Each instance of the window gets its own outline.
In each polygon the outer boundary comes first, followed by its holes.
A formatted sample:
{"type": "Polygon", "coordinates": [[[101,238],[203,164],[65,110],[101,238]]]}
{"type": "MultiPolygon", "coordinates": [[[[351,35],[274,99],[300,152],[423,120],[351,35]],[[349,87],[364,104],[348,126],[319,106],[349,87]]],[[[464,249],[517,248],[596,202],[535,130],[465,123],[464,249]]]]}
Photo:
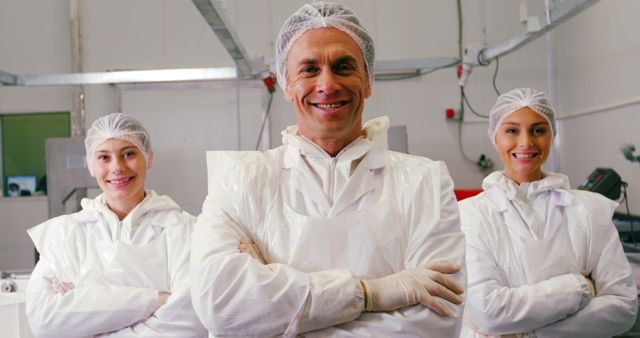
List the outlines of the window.
{"type": "Polygon", "coordinates": [[[70,137],[70,117],[69,112],[50,113],[8,114],[0,116],[0,132],[2,155],[2,174],[3,196],[10,196],[8,179],[18,177],[35,177],[36,183],[35,194],[46,194],[45,142],[47,138],[70,137]]]}

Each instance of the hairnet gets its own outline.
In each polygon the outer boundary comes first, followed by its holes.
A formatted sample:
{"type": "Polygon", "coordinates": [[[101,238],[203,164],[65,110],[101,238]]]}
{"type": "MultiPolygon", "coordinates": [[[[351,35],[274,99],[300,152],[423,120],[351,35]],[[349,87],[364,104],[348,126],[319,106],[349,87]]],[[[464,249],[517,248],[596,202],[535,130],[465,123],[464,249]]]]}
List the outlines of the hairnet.
{"type": "Polygon", "coordinates": [[[555,111],[545,93],[531,88],[518,88],[510,91],[499,96],[489,115],[489,129],[488,134],[491,141],[495,147],[495,137],[498,129],[503,120],[513,112],[524,107],[528,107],[546,119],[550,126],[552,133],[552,137],[556,135],[555,111]]]}
{"type": "Polygon", "coordinates": [[[99,118],[95,120],[87,132],[85,140],[85,146],[88,164],[92,162],[94,149],[107,140],[112,138],[124,140],[130,142],[138,148],[144,155],[147,160],[149,159],[149,153],[151,149],[150,137],[147,131],[138,120],[129,115],[121,113],[114,113],[99,118]]]}
{"type": "Polygon", "coordinates": [[[359,47],[364,57],[365,69],[368,76],[369,84],[373,86],[375,51],[373,41],[366,29],[361,25],[360,21],[353,11],[339,4],[324,2],[314,2],[309,4],[305,4],[288,18],[283,25],[278,35],[276,42],[276,69],[278,82],[283,89],[286,84],[286,62],[290,47],[294,44],[297,39],[308,30],[320,28],[336,28],[348,34],[356,43],[359,47]]]}

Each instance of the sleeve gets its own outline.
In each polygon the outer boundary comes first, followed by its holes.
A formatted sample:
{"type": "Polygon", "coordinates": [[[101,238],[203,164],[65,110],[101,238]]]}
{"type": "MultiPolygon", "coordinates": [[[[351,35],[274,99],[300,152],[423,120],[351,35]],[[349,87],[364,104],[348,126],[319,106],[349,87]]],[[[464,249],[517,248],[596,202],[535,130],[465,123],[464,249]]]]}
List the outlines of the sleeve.
{"type": "Polygon", "coordinates": [[[152,313],[157,303],[158,291],[153,289],[108,285],[89,285],[77,287],[63,295],[54,292],[49,282],[50,277],[57,276],[52,264],[47,256],[41,256],[30,278],[26,293],[26,307],[27,317],[33,334],[37,337],[82,337],[91,336],[101,333],[126,327],[146,318],[152,313]]]}
{"type": "Polygon", "coordinates": [[[170,285],[171,294],[168,298],[167,302],[146,319],[121,330],[107,333],[99,336],[112,338],[121,337],[143,337],[147,338],[156,337],[165,337],[202,338],[207,336],[207,332],[196,315],[191,301],[189,264],[191,232],[196,218],[187,214],[184,223],[177,226],[170,226],[167,230],[167,244],[170,285]]]}
{"type": "Polygon", "coordinates": [[[616,204],[604,198],[588,208],[591,212],[593,233],[589,250],[589,258],[592,262],[592,268],[590,276],[594,283],[597,295],[590,301],[588,305],[569,318],[536,330],[537,337],[579,337],[583,338],[598,337],[608,337],[628,331],[635,323],[637,308],[637,290],[633,281],[631,268],[623,251],[617,231],[611,220],[616,204]]]}
{"type": "Polygon", "coordinates": [[[246,225],[258,226],[260,221],[259,206],[260,192],[266,182],[254,182],[259,178],[268,177],[267,172],[259,170],[248,173],[242,165],[227,165],[235,160],[228,157],[212,157],[209,153],[209,193],[203,205],[202,213],[198,218],[193,235],[191,259],[192,283],[191,292],[195,310],[205,327],[215,336],[237,335],[250,336],[293,336],[300,332],[328,327],[353,320],[359,316],[365,306],[359,281],[350,271],[341,269],[304,273],[284,264],[273,264],[263,265],[248,254],[239,252],[238,245],[241,239],[252,239],[246,225]],[[217,167],[216,172],[212,173],[212,162],[217,167]]]}
{"type": "Polygon", "coordinates": [[[75,224],[66,216],[60,216],[28,230],[28,233],[41,255],[40,259],[31,275],[26,292],[26,313],[33,334],[38,337],[80,337],[89,336],[126,327],[149,316],[157,305],[158,291],[153,289],[102,284],[86,285],[79,286],[62,295],[55,293],[50,283],[51,278],[58,278],[64,281],[74,280],[81,268],[81,254],[77,250],[79,245],[72,235],[75,224]]]}
{"type": "Polygon", "coordinates": [[[557,321],[566,318],[578,310],[582,298],[583,290],[577,278],[572,274],[561,275],[534,284],[515,287],[509,287],[504,279],[504,273],[495,260],[494,255],[495,249],[487,238],[485,222],[491,222],[485,215],[476,209],[482,201],[477,199],[460,202],[461,223],[466,236],[467,244],[467,264],[469,280],[469,288],[467,298],[467,305],[468,311],[475,323],[484,333],[498,335],[502,334],[528,332],[534,329],[557,321]]]}
{"type": "MultiPolygon", "coordinates": [[[[464,265],[465,245],[464,235],[461,231],[457,204],[453,190],[453,182],[444,163],[437,162],[423,175],[414,176],[407,181],[396,182],[396,188],[399,192],[403,212],[404,222],[409,226],[408,243],[405,255],[405,269],[425,266],[428,262],[443,261],[460,264],[463,269],[454,275],[457,282],[466,287],[466,269],[464,265]]],[[[365,312],[355,320],[327,329],[305,334],[306,337],[325,337],[329,336],[350,337],[424,337],[428,338],[451,337],[458,337],[462,324],[464,305],[456,305],[445,300],[441,300],[451,310],[452,316],[443,317],[422,305],[416,305],[389,312],[365,312]]]]}

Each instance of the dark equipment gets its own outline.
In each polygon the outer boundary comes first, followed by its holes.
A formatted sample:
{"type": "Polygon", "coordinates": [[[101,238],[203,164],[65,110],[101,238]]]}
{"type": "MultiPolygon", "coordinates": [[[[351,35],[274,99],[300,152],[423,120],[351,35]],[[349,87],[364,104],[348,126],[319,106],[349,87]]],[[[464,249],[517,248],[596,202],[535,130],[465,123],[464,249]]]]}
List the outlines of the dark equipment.
{"type": "Polygon", "coordinates": [[[623,183],[620,176],[611,168],[596,168],[582,185],[578,187],[578,189],[590,191],[602,194],[604,196],[615,201],[619,199],[623,183]]]}

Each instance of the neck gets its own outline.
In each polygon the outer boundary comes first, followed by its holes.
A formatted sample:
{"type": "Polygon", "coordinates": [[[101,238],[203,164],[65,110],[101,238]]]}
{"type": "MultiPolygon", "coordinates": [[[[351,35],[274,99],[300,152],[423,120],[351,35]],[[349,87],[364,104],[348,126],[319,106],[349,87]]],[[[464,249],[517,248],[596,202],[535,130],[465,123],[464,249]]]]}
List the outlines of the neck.
{"type": "Polygon", "coordinates": [[[123,220],[144,198],[145,194],[142,190],[141,194],[137,194],[131,198],[119,199],[112,200],[108,197],[106,198],[106,202],[109,209],[115,213],[119,220],[123,220]]]}
{"type": "Polygon", "coordinates": [[[530,173],[514,173],[506,171],[504,171],[504,175],[508,178],[515,182],[519,185],[523,183],[527,183],[537,181],[542,179],[543,175],[541,170],[540,170],[530,173]]]}

